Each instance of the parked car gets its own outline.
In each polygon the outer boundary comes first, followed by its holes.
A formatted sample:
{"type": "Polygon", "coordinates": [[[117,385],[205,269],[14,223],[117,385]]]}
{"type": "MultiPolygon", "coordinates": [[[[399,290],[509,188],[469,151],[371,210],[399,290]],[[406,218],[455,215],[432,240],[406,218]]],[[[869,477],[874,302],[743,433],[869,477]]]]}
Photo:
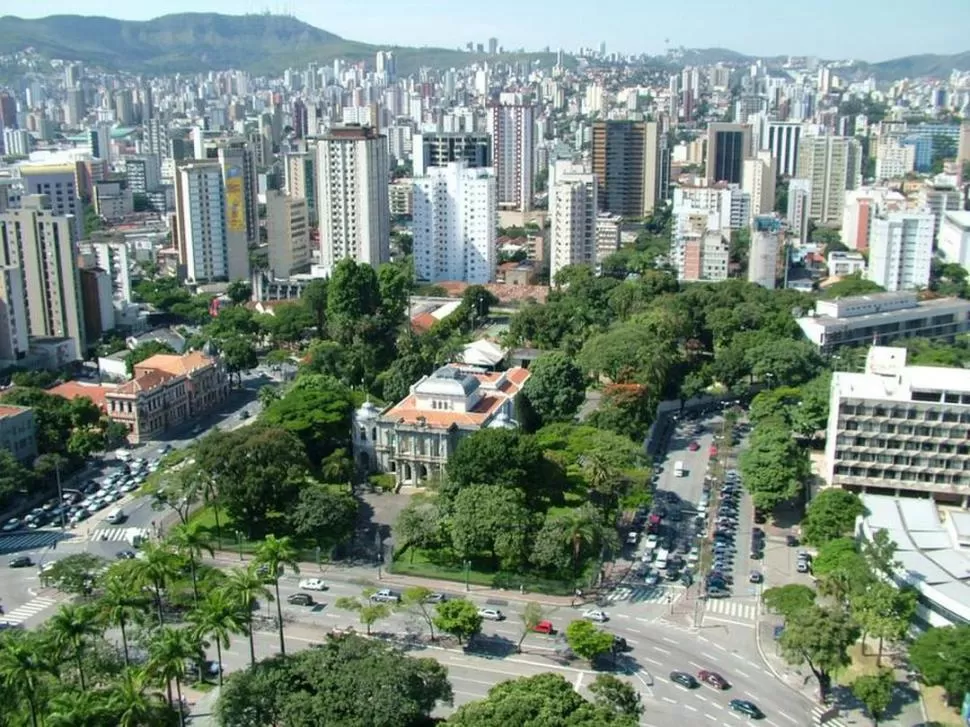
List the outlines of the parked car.
{"type": "Polygon", "coordinates": [[[749,583],[759,584],[763,582],[763,574],[759,571],[752,571],[749,575],[749,583]]]}
{"type": "Polygon", "coordinates": [[[796,567],[797,572],[802,573],[811,573],[811,566],[809,562],[801,560],[797,562],[796,567]]]}
{"type": "Polygon", "coordinates": [[[547,620],[541,620],[532,629],[534,632],[546,634],[550,635],[555,634],[555,628],[551,622],[547,620]]]}
{"type": "Polygon", "coordinates": [[[398,603],[401,599],[400,595],[388,589],[382,589],[371,595],[370,600],[376,602],[385,602],[398,603]]]}
{"type": "Polygon", "coordinates": [[[424,600],[425,603],[441,603],[447,600],[446,594],[441,592],[435,592],[428,595],[424,600]]]}
{"type": "Polygon", "coordinates": [[[796,547],[800,545],[799,539],[793,535],[786,535],[786,545],[789,547],[796,547]]]}
{"type": "Polygon", "coordinates": [[[28,556],[20,556],[9,561],[9,568],[20,568],[29,567],[33,565],[32,559],[28,556]]]}
{"type": "Polygon", "coordinates": [[[319,578],[307,578],[299,580],[299,589],[314,591],[324,591],[328,589],[328,587],[324,580],[319,578]]]}
{"type": "Polygon", "coordinates": [[[699,680],[719,690],[729,689],[730,685],[726,679],[716,672],[707,670],[700,670],[697,675],[699,680]]]}
{"type": "Polygon", "coordinates": [[[693,689],[700,686],[699,682],[690,674],[680,671],[673,671],[668,675],[671,681],[688,689],[693,689]]]}
{"type": "Polygon", "coordinates": [[[298,592],[292,594],[287,597],[287,603],[292,605],[307,606],[313,605],[314,601],[310,594],[298,592]]]}
{"type": "Polygon", "coordinates": [[[699,442],[695,441],[691,441],[688,446],[688,450],[692,452],[698,451],[700,448],[699,442]]]}
{"type": "Polygon", "coordinates": [[[11,532],[20,529],[22,526],[22,522],[17,518],[11,518],[6,521],[2,527],[2,532],[11,532]]]}
{"type": "Polygon", "coordinates": [[[505,615],[498,609],[488,608],[480,608],[477,613],[484,619],[495,621],[501,621],[505,619],[505,615]]]}
{"type": "Polygon", "coordinates": [[[131,550],[123,550],[116,553],[116,558],[120,560],[130,560],[136,558],[136,553],[131,550]]]}
{"type": "Polygon", "coordinates": [[[731,593],[728,589],[724,588],[714,587],[709,586],[706,593],[707,597],[716,599],[729,597],[731,593]]]}
{"type": "Polygon", "coordinates": [[[729,707],[734,711],[754,719],[760,719],[764,717],[763,712],[753,703],[747,700],[733,699],[729,703],[729,707]]]}

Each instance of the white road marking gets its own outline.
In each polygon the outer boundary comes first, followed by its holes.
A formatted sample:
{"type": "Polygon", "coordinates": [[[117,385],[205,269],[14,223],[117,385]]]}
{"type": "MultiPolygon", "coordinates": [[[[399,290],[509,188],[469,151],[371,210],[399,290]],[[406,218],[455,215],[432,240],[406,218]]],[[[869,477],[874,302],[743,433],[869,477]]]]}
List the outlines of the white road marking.
{"type": "Polygon", "coordinates": [[[684,704],[683,706],[688,709],[692,711],[697,712],[698,710],[697,708],[687,704],[684,704]]]}
{"type": "Polygon", "coordinates": [[[654,649],[669,656],[671,653],[670,651],[658,646],[655,646],[654,649]]]}
{"type": "Polygon", "coordinates": [[[699,694],[695,694],[695,697],[700,700],[704,702],[707,702],[708,700],[707,698],[699,694]]]}
{"type": "Polygon", "coordinates": [[[796,720],[785,713],[783,712],[778,712],[776,713],[785,718],[791,722],[795,724],[798,724],[797,720],[796,720]]]}
{"type": "Polygon", "coordinates": [[[756,698],[752,693],[748,691],[744,691],[744,694],[752,699],[752,700],[756,698]]]}
{"type": "Polygon", "coordinates": [[[662,666],[662,663],[656,660],[652,659],[648,657],[643,657],[643,660],[648,662],[656,666],[662,666]]]}
{"type": "Polygon", "coordinates": [[[734,656],[740,660],[745,661],[749,660],[744,656],[737,652],[732,652],[734,656]]]}
{"type": "Polygon", "coordinates": [[[692,666],[698,669],[703,669],[704,667],[692,661],[687,662],[692,666]]]}
{"type": "Polygon", "coordinates": [[[576,679],[575,686],[575,690],[578,692],[581,688],[583,680],[584,672],[579,672],[576,679]]]}
{"type": "Polygon", "coordinates": [[[667,637],[662,637],[662,639],[666,642],[674,645],[678,645],[679,642],[676,641],[667,637]]]}
{"type": "Polygon", "coordinates": [[[716,642],[712,642],[715,647],[721,649],[719,650],[727,652],[727,649],[723,646],[716,642]]]}
{"type": "Polygon", "coordinates": [[[673,699],[668,697],[662,697],[663,700],[672,704],[676,704],[677,703],[676,700],[673,699]]]}
{"type": "Polygon", "coordinates": [[[710,714],[705,714],[706,717],[711,720],[716,722],[718,718],[710,714]]]}
{"type": "Polygon", "coordinates": [[[716,657],[705,652],[701,652],[701,655],[707,659],[711,661],[717,661],[717,657],[716,657]]]}
{"type": "Polygon", "coordinates": [[[735,670],[735,673],[743,677],[744,678],[749,678],[749,675],[744,672],[740,670],[735,670]]]}

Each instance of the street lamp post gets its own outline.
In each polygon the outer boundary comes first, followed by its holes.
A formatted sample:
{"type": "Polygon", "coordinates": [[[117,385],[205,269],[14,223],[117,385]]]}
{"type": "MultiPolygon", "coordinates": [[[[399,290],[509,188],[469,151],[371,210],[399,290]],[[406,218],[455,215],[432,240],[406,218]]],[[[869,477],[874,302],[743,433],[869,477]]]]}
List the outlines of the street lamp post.
{"type": "Polygon", "coordinates": [[[321,563],[321,548],[318,544],[315,549],[316,562],[318,570],[322,570],[321,563]]]}
{"type": "Polygon", "coordinates": [[[244,559],[242,544],[242,535],[240,531],[236,529],[235,533],[239,555],[241,561],[245,560],[244,559]]]}
{"type": "Polygon", "coordinates": [[[463,563],[465,572],[465,590],[467,593],[470,589],[469,582],[471,561],[466,559],[463,563]]]}
{"type": "Polygon", "coordinates": [[[58,504],[58,508],[60,512],[60,520],[62,532],[66,528],[65,515],[65,504],[63,494],[62,483],[60,475],[60,461],[59,457],[55,461],[55,474],[59,500],[58,504]]]}

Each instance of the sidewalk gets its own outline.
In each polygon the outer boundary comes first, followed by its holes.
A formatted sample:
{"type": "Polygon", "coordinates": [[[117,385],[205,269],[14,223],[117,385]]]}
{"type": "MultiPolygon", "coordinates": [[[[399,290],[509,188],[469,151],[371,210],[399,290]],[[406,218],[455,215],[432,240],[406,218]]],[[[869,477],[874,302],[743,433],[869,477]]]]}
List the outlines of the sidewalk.
{"type": "Polygon", "coordinates": [[[206,692],[199,692],[187,686],[184,690],[184,697],[190,706],[191,710],[187,722],[195,727],[217,727],[218,723],[215,714],[215,709],[221,689],[217,686],[210,691],[206,692]]]}
{"type": "MultiPolygon", "coordinates": [[[[363,587],[390,587],[405,588],[419,586],[425,587],[433,591],[454,594],[466,592],[476,597],[486,599],[490,604],[496,601],[537,602],[545,606],[567,607],[578,605],[577,599],[571,597],[540,594],[503,589],[493,589],[471,583],[467,591],[463,582],[392,574],[381,569],[379,578],[377,568],[373,566],[350,566],[337,563],[324,564],[319,568],[315,562],[300,562],[299,566],[301,574],[312,576],[320,575],[327,578],[359,584],[363,587]]],[[[238,553],[230,551],[216,551],[214,560],[221,564],[238,566],[247,564],[253,557],[247,555],[245,560],[241,561],[238,553]]],[[[595,600],[592,594],[587,594],[587,600],[591,606],[595,600]]]]}

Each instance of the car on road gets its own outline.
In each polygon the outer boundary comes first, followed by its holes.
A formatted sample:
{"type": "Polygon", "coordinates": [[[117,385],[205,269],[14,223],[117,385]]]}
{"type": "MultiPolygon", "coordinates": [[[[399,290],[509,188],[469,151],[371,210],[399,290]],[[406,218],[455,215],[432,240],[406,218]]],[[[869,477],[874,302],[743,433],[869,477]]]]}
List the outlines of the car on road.
{"type": "Polygon", "coordinates": [[[10,568],[22,568],[29,567],[33,565],[32,559],[28,556],[20,556],[11,560],[8,564],[10,568]]]}
{"type": "Polygon", "coordinates": [[[688,689],[694,689],[700,686],[699,682],[691,674],[680,671],[673,671],[668,675],[671,681],[688,689]]]}
{"type": "Polygon", "coordinates": [[[299,581],[299,588],[304,590],[319,591],[324,591],[328,589],[328,587],[324,580],[319,578],[306,578],[299,581]]]}
{"type": "Polygon", "coordinates": [[[789,547],[799,547],[800,543],[799,539],[793,535],[786,535],[786,545],[789,547]]]}
{"type": "Polygon", "coordinates": [[[582,614],[584,618],[593,621],[600,623],[604,623],[610,619],[605,611],[594,609],[587,609],[582,614]]]}
{"type": "Polygon", "coordinates": [[[733,699],[729,703],[729,707],[734,711],[753,719],[760,719],[764,717],[763,712],[753,703],[747,700],[733,699]]]}
{"type": "Polygon", "coordinates": [[[370,600],[376,602],[385,602],[399,603],[401,599],[400,595],[388,589],[381,589],[370,596],[370,600]]]}
{"type": "Polygon", "coordinates": [[[545,620],[541,620],[533,627],[532,631],[545,634],[551,635],[556,633],[556,630],[554,626],[551,621],[545,620]]]}
{"type": "Polygon", "coordinates": [[[716,672],[708,670],[700,670],[697,675],[698,679],[702,682],[707,684],[719,690],[724,690],[729,688],[730,686],[729,682],[722,676],[716,672]]]}
{"type": "Polygon", "coordinates": [[[490,608],[479,608],[478,613],[483,619],[495,621],[503,621],[505,617],[501,610],[490,608]]]}
{"type": "Polygon", "coordinates": [[[17,530],[22,527],[22,522],[17,518],[11,518],[5,522],[2,527],[2,532],[12,532],[17,530]]]}
{"type": "Polygon", "coordinates": [[[715,599],[724,598],[730,597],[731,594],[730,591],[725,588],[713,587],[709,586],[706,592],[707,598],[711,598],[715,599]]]}
{"type": "Polygon", "coordinates": [[[698,451],[700,448],[699,442],[695,441],[691,441],[688,446],[687,449],[692,452],[698,451]]]}
{"type": "Polygon", "coordinates": [[[136,553],[131,550],[123,550],[116,553],[116,558],[120,560],[131,560],[136,558],[136,553]]]}
{"type": "Polygon", "coordinates": [[[658,573],[651,570],[646,574],[644,578],[644,582],[646,586],[651,587],[656,586],[659,582],[660,578],[658,573]]]}
{"type": "Polygon", "coordinates": [[[802,573],[811,573],[811,565],[810,561],[804,560],[799,560],[796,565],[797,572],[802,573]]]}
{"type": "Polygon", "coordinates": [[[759,584],[763,582],[763,574],[759,571],[752,571],[749,575],[749,583],[759,584]]]}
{"type": "Polygon", "coordinates": [[[307,606],[313,605],[314,601],[310,594],[298,592],[292,594],[287,597],[287,603],[292,605],[307,606]]]}
{"type": "Polygon", "coordinates": [[[680,576],[680,583],[686,587],[690,587],[693,583],[693,575],[688,571],[684,571],[680,576]]]}
{"type": "Polygon", "coordinates": [[[447,600],[447,594],[440,592],[435,592],[429,594],[424,600],[425,603],[431,603],[433,604],[445,602],[447,600]]]}
{"type": "Polygon", "coordinates": [[[625,638],[614,634],[613,638],[612,651],[615,652],[626,652],[632,650],[625,638]]]}

